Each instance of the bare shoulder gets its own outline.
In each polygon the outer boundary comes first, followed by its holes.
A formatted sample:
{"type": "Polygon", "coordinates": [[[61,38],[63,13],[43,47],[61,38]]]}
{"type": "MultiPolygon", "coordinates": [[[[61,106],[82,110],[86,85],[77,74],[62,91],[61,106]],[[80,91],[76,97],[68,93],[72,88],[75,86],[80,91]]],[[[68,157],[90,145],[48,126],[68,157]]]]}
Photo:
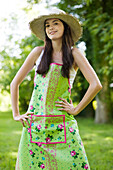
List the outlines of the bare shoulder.
{"type": "Polygon", "coordinates": [[[74,47],[72,50],[72,54],[74,58],[74,61],[79,68],[84,65],[87,65],[89,63],[86,57],[85,56],[78,48],[74,47]]]}
{"type": "Polygon", "coordinates": [[[85,77],[88,76],[90,75],[88,74],[92,74],[93,77],[94,71],[88,60],[84,54],[82,53],[81,52],[78,48],[73,48],[72,54],[74,58],[74,60],[76,63],[78,67],[85,77]]]}
{"type": "Polygon", "coordinates": [[[43,46],[38,46],[33,49],[33,50],[36,55],[37,53],[37,59],[39,54],[40,56],[40,54],[44,48],[43,46]]]}
{"type": "Polygon", "coordinates": [[[38,46],[33,49],[38,53],[40,53],[44,48],[44,46],[38,46]]]}
{"type": "Polygon", "coordinates": [[[38,46],[33,49],[33,50],[35,58],[35,64],[36,62],[36,61],[40,55],[42,51],[43,49],[44,51],[44,46],[38,46]]]}
{"type": "Polygon", "coordinates": [[[82,54],[78,48],[73,48],[72,53],[72,54],[77,65],[84,76],[89,83],[94,85],[95,82],[99,87],[100,89],[101,85],[101,84],[96,74],[96,73],[86,57],[83,53],[82,54]]]}

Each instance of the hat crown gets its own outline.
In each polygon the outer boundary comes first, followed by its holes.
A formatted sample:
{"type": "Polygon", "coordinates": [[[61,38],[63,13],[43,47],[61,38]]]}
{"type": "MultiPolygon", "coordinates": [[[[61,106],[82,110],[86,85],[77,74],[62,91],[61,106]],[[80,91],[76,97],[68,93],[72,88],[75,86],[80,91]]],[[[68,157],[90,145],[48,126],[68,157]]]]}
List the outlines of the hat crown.
{"type": "Polygon", "coordinates": [[[66,12],[62,10],[55,7],[51,7],[53,8],[49,8],[43,11],[44,12],[40,14],[40,16],[45,15],[59,14],[63,14],[61,13],[66,14],[66,12]]]}

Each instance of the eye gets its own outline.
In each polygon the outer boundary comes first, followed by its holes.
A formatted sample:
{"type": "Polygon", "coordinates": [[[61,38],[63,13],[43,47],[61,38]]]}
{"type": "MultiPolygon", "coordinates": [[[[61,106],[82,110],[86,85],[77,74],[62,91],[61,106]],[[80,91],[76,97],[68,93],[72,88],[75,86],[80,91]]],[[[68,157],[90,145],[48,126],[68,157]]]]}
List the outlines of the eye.
{"type": "Polygon", "coordinates": [[[58,23],[53,23],[56,25],[58,25],[58,23]]]}
{"type": "Polygon", "coordinates": [[[45,25],[45,27],[49,27],[49,25],[45,25]]]}

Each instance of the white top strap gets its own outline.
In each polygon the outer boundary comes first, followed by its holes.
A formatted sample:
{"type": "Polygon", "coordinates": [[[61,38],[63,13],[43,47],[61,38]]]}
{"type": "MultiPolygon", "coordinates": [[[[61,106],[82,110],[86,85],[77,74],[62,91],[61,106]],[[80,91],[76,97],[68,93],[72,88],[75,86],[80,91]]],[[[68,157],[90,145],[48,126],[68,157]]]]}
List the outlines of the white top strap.
{"type": "Polygon", "coordinates": [[[70,70],[70,77],[69,81],[70,79],[70,85],[72,89],[73,87],[73,83],[77,73],[77,70],[76,72],[73,66],[72,67],[70,70]]]}
{"type": "Polygon", "coordinates": [[[37,70],[38,66],[40,63],[42,56],[44,52],[44,49],[43,49],[40,55],[36,61],[36,65],[35,72],[37,70]]]}

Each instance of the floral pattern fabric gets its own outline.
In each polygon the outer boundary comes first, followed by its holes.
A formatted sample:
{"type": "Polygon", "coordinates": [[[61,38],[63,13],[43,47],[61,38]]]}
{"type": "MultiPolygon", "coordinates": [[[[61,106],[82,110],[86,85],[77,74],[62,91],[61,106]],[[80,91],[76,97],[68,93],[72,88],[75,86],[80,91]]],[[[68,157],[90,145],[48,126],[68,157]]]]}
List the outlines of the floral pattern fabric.
{"type": "Polygon", "coordinates": [[[30,133],[30,138],[31,143],[41,143],[45,144],[62,143],[66,143],[66,136],[65,119],[65,115],[44,115],[46,116],[42,115],[33,115],[31,116],[32,120],[32,123],[30,123],[30,128],[28,128],[28,129],[30,133]]]}
{"type": "Polygon", "coordinates": [[[34,82],[34,88],[27,112],[34,112],[34,115],[31,116],[33,122],[29,122],[31,126],[26,125],[23,129],[21,138],[19,146],[16,166],[16,170],[29,170],[29,169],[33,170],[37,169],[42,170],[40,169],[49,170],[83,170],[87,169],[90,170],[90,168],[85,151],[79,132],[77,122],[73,115],[68,114],[65,110],[58,110],[55,105],[55,101],[60,101],[58,97],[64,98],[70,103],[70,98],[71,90],[69,80],[68,78],[64,78],[61,74],[62,65],[55,63],[51,63],[48,73],[42,76],[43,75],[35,73],[34,82]]]}

